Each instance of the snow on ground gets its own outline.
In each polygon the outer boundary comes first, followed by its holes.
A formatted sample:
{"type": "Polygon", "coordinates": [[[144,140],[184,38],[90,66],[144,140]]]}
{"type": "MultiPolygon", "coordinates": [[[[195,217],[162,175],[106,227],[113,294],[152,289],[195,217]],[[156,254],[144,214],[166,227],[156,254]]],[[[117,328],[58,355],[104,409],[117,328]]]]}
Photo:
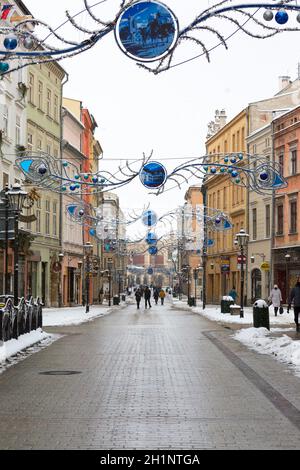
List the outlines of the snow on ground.
{"type": "Polygon", "coordinates": [[[252,328],[241,329],[233,335],[234,339],[239,341],[248,347],[262,354],[266,354],[273,355],[278,360],[293,366],[296,372],[296,375],[300,377],[300,341],[296,341],[285,334],[278,337],[274,337],[274,333],[282,332],[292,330],[292,328],[284,329],[271,328],[271,332],[265,328],[252,328]]]}
{"type": "Polygon", "coordinates": [[[15,364],[21,360],[23,360],[30,355],[48,346],[61,337],[61,335],[50,334],[43,332],[41,328],[30,332],[20,336],[16,341],[16,339],[12,339],[6,342],[0,342],[0,374],[8,367],[15,364]]]}
{"type": "MultiPolygon", "coordinates": [[[[253,311],[252,307],[244,307],[244,318],[240,318],[239,315],[234,315],[221,313],[221,307],[216,305],[212,306],[213,305],[206,306],[205,310],[202,309],[202,303],[199,303],[199,306],[195,307],[189,307],[186,301],[180,301],[174,298],[173,305],[181,309],[190,310],[207,318],[214,321],[219,321],[223,323],[232,323],[244,325],[253,325],[253,311]]],[[[292,310],[288,315],[286,307],[284,309],[284,313],[275,317],[272,305],[269,309],[269,315],[270,325],[294,325],[294,316],[292,310]]]]}
{"type": "MultiPolygon", "coordinates": [[[[10,366],[24,359],[29,355],[49,345],[54,341],[60,338],[62,335],[50,334],[39,329],[20,336],[17,340],[15,339],[5,342],[0,342],[0,374],[8,366],[10,366]]],[[[90,306],[90,312],[85,314],[85,307],[63,308],[47,308],[43,309],[43,327],[46,328],[52,326],[63,326],[78,325],[92,320],[98,317],[101,317],[110,313],[117,307],[102,306],[90,306]]]]}
{"type": "Polygon", "coordinates": [[[112,312],[115,307],[111,308],[111,307],[100,305],[95,306],[90,306],[90,310],[89,313],[85,313],[85,307],[81,306],[80,307],[62,308],[47,308],[43,309],[43,326],[63,326],[78,325],[92,320],[98,317],[101,317],[108,314],[112,312]]]}
{"type": "MultiPolygon", "coordinates": [[[[232,337],[241,342],[248,347],[260,353],[270,355],[294,368],[296,375],[300,377],[300,342],[297,335],[294,339],[284,334],[289,331],[295,331],[295,327],[293,311],[288,314],[285,307],[284,313],[275,317],[272,305],[269,309],[270,326],[278,326],[269,330],[265,328],[240,328],[232,337]],[[280,325],[286,327],[280,329],[280,325]]],[[[221,322],[223,324],[229,323],[244,326],[253,325],[253,318],[252,307],[246,307],[244,311],[244,318],[240,318],[239,315],[223,314],[219,306],[207,306],[204,311],[201,306],[193,307],[189,307],[186,301],[180,301],[174,298],[173,305],[185,310],[190,310],[207,318],[213,321],[221,322]]]]}

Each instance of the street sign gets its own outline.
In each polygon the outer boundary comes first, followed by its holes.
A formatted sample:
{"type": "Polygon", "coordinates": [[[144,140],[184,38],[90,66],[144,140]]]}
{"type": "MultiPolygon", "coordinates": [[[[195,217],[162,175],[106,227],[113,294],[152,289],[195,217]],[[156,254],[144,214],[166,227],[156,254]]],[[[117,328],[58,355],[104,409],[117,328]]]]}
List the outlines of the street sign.
{"type": "Polygon", "coordinates": [[[270,263],[268,262],[263,262],[260,267],[262,270],[266,271],[270,271],[270,263]]]}
{"type": "Polygon", "coordinates": [[[243,262],[244,265],[246,262],[246,257],[244,254],[242,258],[242,255],[238,255],[237,258],[237,263],[240,264],[243,262]]]}

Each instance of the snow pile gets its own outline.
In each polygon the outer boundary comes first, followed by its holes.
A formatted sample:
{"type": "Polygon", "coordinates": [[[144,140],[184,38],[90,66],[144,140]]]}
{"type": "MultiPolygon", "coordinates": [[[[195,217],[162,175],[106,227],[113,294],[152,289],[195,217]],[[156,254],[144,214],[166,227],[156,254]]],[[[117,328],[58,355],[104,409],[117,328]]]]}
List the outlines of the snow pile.
{"type": "MultiPolygon", "coordinates": [[[[240,318],[239,315],[231,315],[230,313],[226,314],[221,313],[221,309],[220,306],[214,305],[210,305],[206,306],[205,310],[202,309],[202,302],[197,299],[197,307],[189,307],[186,302],[175,299],[173,301],[173,306],[176,308],[187,310],[201,315],[209,319],[209,320],[222,322],[222,324],[230,323],[245,325],[253,325],[253,307],[244,307],[244,318],[240,318]]],[[[270,325],[274,326],[285,325],[294,325],[294,316],[292,312],[288,314],[285,308],[284,313],[275,317],[274,312],[273,306],[269,306],[269,315],[270,325]]]]}
{"type": "Polygon", "coordinates": [[[0,363],[4,362],[9,358],[15,355],[21,351],[38,343],[42,341],[47,343],[52,342],[53,338],[58,339],[58,335],[51,335],[44,332],[40,328],[31,332],[20,336],[16,341],[16,339],[12,339],[6,342],[0,342],[0,363]]]}
{"type": "Polygon", "coordinates": [[[230,296],[224,296],[223,295],[222,300],[229,301],[234,301],[234,299],[230,296]]]}
{"type": "Polygon", "coordinates": [[[85,307],[62,308],[58,309],[53,308],[43,309],[43,326],[63,326],[78,325],[92,320],[98,317],[101,317],[108,314],[114,310],[112,308],[100,305],[101,306],[90,306],[90,309],[89,313],[85,313],[85,307]]]}
{"type": "Polygon", "coordinates": [[[258,300],[254,303],[254,307],[263,308],[268,307],[268,305],[264,300],[260,299],[258,300]]]}
{"type": "MultiPolygon", "coordinates": [[[[281,330],[279,329],[272,329],[269,331],[265,328],[246,328],[238,331],[233,337],[234,339],[239,341],[254,350],[262,354],[267,354],[275,356],[277,360],[294,366],[299,374],[300,376],[300,341],[296,341],[284,334],[278,338],[271,335],[281,330]]],[[[293,329],[286,329],[283,331],[291,330],[293,329]]]]}

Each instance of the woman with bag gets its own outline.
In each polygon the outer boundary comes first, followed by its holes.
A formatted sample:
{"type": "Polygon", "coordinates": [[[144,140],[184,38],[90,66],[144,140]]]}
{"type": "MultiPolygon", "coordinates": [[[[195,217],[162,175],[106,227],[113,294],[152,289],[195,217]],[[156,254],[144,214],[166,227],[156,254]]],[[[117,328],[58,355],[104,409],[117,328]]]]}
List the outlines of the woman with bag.
{"type": "Polygon", "coordinates": [[[280,307],[280,314],[284,313],[283,312],[283,309],[281,305],[282,299],[281,291],[280,290],[276,284],[275,284],[273,289],[272,289],[268,300],[273,304],[275,316],[277,316],[278,310],[280,307]]]}

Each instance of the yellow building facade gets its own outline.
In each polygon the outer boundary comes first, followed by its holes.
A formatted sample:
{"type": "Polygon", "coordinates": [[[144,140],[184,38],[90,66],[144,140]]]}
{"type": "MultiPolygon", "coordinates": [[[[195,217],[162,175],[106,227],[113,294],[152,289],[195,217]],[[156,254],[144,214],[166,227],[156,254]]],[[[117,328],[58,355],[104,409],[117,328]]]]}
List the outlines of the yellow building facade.
{"type": "MultiPolygon", "coordinates": [[[[206,278],[206,299],[207,303],[219,303],[223,295],[227,295],[233,286],[236,288],[239,295],[238,300],[240,303],[240,271],[237,262],[238,249],[234,245],[235,236],[242,228],[246,229],[247,225],[247,189],[231,182],[232,177],[226,174],[221,174],[210,176],[208,170],[208,175],[205,179],[204,183],[205,197],[205,204],[208,208],[221,210],[228,215],[234,228],[221,232],[207,230],[207,238],[213,240],[214,244],[207,249],[206,278]]],[[[210,162],[218,162],[225,154],[236,153],[246,151],[247,121],[247,110],[243,110],[215,134],[206,141],[206,152],[210,157],[210,162]]]]}

